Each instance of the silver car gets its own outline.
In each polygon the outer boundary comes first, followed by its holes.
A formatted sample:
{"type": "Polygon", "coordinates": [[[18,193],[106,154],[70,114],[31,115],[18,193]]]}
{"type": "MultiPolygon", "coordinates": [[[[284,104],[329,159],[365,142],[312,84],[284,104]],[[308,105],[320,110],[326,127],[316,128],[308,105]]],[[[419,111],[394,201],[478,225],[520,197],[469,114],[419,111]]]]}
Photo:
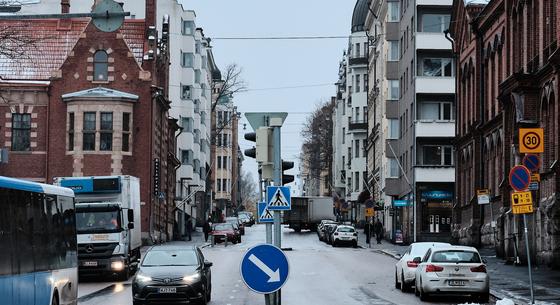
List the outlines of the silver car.
{"type": "Polygon", "coordinates": [[[476,248],[460,246],[450,246],[448,247],[442,247],[430,248],[423,258],[415,257],[414,261],[419,263],[416,269],[415,290],[417,296],[424,302],[430,295],[439,294],[460,294],[464,295],[468,294],[476,298],[479,303],[487,303],[489,298],[489,277],[487,273],[486,266],[476,248]]]}
{"type": "Polygon", "coordinates": [[[401,289],[402,292],[407,292],[411,288],[415,281],[415,276],[417,267],[417,263],[412,260],[416,257],[423,257],[430,248],[452,246],[448,243],[432,242],[418,242],[416,243],[412,243],[407,250],[396,264],[395,267],[395,289],[401,289]]]}

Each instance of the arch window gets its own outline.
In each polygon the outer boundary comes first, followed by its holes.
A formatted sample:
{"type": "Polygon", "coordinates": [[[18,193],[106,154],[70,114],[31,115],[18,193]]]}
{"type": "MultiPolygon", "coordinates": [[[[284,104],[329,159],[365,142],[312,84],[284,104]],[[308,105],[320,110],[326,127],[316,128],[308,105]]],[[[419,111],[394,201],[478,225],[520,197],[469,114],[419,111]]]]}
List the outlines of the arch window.
{"type": "Polygon", "coordinates": [[[107,53],[103,50],[98,50],[94,55],[94,81],[107,81],[108,79],[108,57],[107,53]]]}

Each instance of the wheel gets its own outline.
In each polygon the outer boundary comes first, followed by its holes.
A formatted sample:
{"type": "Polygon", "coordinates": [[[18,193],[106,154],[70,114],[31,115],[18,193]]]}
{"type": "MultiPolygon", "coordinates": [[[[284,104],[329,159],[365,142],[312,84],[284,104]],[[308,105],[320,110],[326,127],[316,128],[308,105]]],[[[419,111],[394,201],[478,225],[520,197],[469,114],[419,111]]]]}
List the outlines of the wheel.
{"type": "Polygon", "coordinates": [[[233,239],[232,242],[233,244],[237,244],[237,240],[239,239],[233,239]]]}
{"type": "Polygon", "coordinates": [[[409,286],[406,282],[404,278],[404,273],[401,273],[401,282],[400,289],[401,287],[401,292],[405,293],[409,290],[409,286]]]}
{"type": "Polygon", "coordinates": [[[51,304],[54,305],[59,305],[58,298],[56,294],[54,294],[52,298],[51,304]]]}
{"type": "Polygon", "coordinates": [[[418,298],[420,294],[419,290],[419,286],[415,281],[415,294],[418,298]]]}
{"type": "Polygon", "coordinates": [[[358,248],[358,244],[357,241],[354,241],[353,244],[353,248],[358,248]]]}
{"type": "Polygon", "coordinates": [[[204,293],[202,294],[202,298],[199,302],[200,305],[207,305],[208,301],[208,294],[205,288],[203,286],[203,291],[204,293]]]}
{"type": "Polygon", "coordinates": [[[133,301],[133,305],[142,305],[144,304],[139,301],[133,301]]]}
{"type": "Polygon", "coordinates": [[[211,300],[211,285],[207,292],[207,296],[206,299],[209,303],[211,300]]]}
{"type": "Polygon", "coordinates": [[[428,301],[429,297],[429,295],[423,291],[423,289],[421,284],[420,282],[419,292],[419,296],[421,301],[428,301]]]}
{"type": "Polygon", "coordinates": [[[397,271],[395,269],[395,289],[400,289],[400,283],[398,281],[397,271]]]}
{"type": "Polygon", "coordinates": [[[336,247],[337,245],[336,244],[336,240],[333,240],[331,244],[333,246],[331,247],[336,247]]]}
{"type": "Polygon", "coordinates": [[[238,239],[238,243],[241,243],[242,242],[241,235],[238,239]]]}
{"type": "Polygon", "coordinates": [[[483,303],[488,303],[489,301],[489,294],[488,292],[477,295],[476,298],[477,302],[482,304],[483,303]]]}

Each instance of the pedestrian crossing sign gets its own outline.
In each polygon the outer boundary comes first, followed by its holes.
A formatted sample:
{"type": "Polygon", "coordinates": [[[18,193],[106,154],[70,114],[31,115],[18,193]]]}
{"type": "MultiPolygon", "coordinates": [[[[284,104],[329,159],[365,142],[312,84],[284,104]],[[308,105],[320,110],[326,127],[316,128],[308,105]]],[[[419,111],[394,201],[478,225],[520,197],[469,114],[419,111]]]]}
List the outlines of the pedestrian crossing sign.
{"type": "Polygon", "coordinates": [[[274,219],[272,211],[270,211],[267,207],[267,203],[265,202],[259,202],[258,205],[258,222],[261,223],[273,223],[274,219]]]}
{"type": "Polygon", "coordinates": [[[268,186],[267,189],[267,201],[269,210],[291,210],[291,203],[290,188],[282,186],[268,186]]]}

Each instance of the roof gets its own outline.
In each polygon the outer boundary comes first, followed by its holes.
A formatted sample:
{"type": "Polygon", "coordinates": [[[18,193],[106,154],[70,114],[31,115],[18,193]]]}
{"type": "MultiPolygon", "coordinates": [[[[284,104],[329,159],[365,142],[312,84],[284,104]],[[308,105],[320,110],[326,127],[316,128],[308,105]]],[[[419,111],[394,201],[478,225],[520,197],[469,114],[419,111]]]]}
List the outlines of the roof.
{"type": "Polygon", "coordinates": [[[123,99],[138,100],[140,96],[132,94],[112,89],[101,87],[95,87],[97,88],[88,89],[76,92],[66,94],[62,95],[62,99],[83,98],[110,99],[123,99]]]}
{"type": "MultiPolygon", "coordinates": [[[[68,19],[68,24],[64,24],[64,30],[59,24],[59,19],[54,19],[24,20],[0,20],[0,31],[3,37],[11,37],[0,43],[4,49],[12,50],[12,57],[0,53],[0,77],[4,79],[19,80],[49,80],[53,71],[59,70],[90,22],[89,18],[68,19]]],[[[141,65],[144,51],[144,20],[126,20],[119,31],[123,34],[126,43],[134,55],[137,62],[141,65]]]]}
{"type": "Polygon", "coordinates": [[[32,192],[73,197],[74,197],[74,193],[71,189],[67,188],[50,185],[46,184],[38,183],[30,181],[18,179],[8,177],[0,176],[0,188],[5,188],[18,190],[32,192]]]}
{"type": "Polygon", "coordinates": [[[351,29],[352,33],[357,32],[364,31],[364,27],[369,7],[369,1],[367,0],[357,0],[356,4],[354,8],[352,20],[352,27],[351,29]]]}

